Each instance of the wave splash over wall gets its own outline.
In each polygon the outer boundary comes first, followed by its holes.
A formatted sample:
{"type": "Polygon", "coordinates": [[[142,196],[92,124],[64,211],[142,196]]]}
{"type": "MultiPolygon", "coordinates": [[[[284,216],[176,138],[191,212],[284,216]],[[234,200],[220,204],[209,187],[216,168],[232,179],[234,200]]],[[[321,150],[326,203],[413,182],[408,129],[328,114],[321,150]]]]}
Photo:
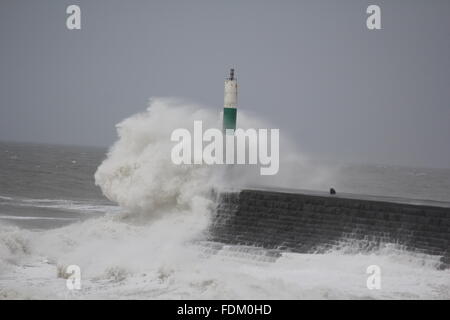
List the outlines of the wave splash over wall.
{"type": "Polygon", "coordinates": [[[110,150],[106,159],[99,167],[95,175],[96,184],[100,186],[105,196],[131,212],[147,215],[152,215],[168,208],[190,209],[199,198],[207,194],[214,178],[212,168],[205,166],[190,166],[174,165],[170,159],[171,151],[173,144],[170,140],[171,132],[178,128],[192,127],[193,121],[201,119],[211,126],[216,125],[214,115],[206,110],[197,109],[190,105],[180,105],[178,101],[163,99],[153,100],[147,112],[135,115],[123,121],[117,125],[119,139],[110,150]]]}
{"type": "MultiPolygon", "coordinates": [[[[119,139],[111,148],[106,159],[99,167],[95,175],[96,184],[100,186],[106,197],[134,213],[152,214],[168,207],[189,208],[198,196],[204,196],[213,188],[245,187],[251,184],[268,184],[273,186],[314,188],[321,185],[325,178],[329,180],[330,172],[323,168],[317,168],[310,164],[306,158],[299,155],[284,135],[281,139],[280,154],[280,172],[275,176],[260,176],[257,166],[252,165],[237,165],[230,169],[222,165],[174,165],[170,158],[171,150],[175,143],[170,140],[171,133],[178,128],[185,128],[192,132],[194,121],[201,120],[204,128],[221,128],[221,117],[219,113],[174,99],[159,99],[151,99],[150,106],[146,112],[135,115],[117,124],[119,139]]],[[[270,126],[254,116],[250,116],[240,111],[238,122],[240,128],[270,128],[270,126]]]]}
{"type": "MultiPolygon", "coordinates": [[[[117,125],[118,139],[95,174],[95,182],[109,199],[121,206],[119,214],[116,209],[102,217],[43,232],[25,232],[10,229],[0,241],[8,241],[8,245],[0,245],[0,251],[8,257],[0,271],[0,298],[190,298],[248,298],[402,298],[448,297],[450,285],[447,271],[436,270],[431,263],[423,263],[433,258],[414,257],[403,251],[390,254],[383,252],[344,254],[340,251],[318,254],[281,253],[274,256],[265,249],[208,242],[204,232],[210,225],[215,199],[211,191],[256,184],[300,188],[322,188],[324,181],[329,180],[330,171],[313,166],[303,157],[295,152],[287,140],[282,139],[279,176],[266,178],[259,177],[259,169],[236,166],[231,173],[221,166],[175,166],[170,159],[171,143],[170,134],[176,128],[192,129],[194,120],[202,120],[205,127],[221,127],[220,115],[210,110],[174,99],[153,99],[147,111],[124,120],[117,125]],[[79,265],[82,271],[82,291],[67,291],[64,279],[57,277],[57,271],[71,264],[79,265]],[[382,291],[369,291],[366,287],[366,267],[371,264],[379,264],[385,274],[382,291]]],[[[242,128],[271,128],[263,122],[240,112],[238,122],[242,128]]]]}

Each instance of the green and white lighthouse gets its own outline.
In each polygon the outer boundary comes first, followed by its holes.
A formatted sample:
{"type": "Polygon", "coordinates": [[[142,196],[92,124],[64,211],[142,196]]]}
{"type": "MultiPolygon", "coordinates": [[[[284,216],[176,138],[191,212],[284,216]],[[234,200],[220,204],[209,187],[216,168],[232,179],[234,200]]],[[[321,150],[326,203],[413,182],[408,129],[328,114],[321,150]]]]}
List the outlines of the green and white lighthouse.
{"type": "Polygon", "coordinates": [[[237,110],[237,81],[234,75],[234,69],[230,69],[230,77],[225,80],[224,96],[223,125],[223,131],[226,133],[233,133],[236,128],[237,110]]]}

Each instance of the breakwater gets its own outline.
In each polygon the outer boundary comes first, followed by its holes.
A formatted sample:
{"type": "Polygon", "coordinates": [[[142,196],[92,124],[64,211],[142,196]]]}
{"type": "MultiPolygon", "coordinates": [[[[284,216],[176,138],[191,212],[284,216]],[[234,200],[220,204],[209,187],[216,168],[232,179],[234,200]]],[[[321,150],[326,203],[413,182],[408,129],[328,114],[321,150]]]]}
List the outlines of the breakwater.
{"type": "Polygon", "coordinates": [[[243,191],[221,193],[210,229],[209,237],[213,241],[229,244],[252,246],[301,253],[324,252],[349,241],[358,246],[357,250],[373,250],[386,243],[393,243],[411,251],[441,256],[442,267],[448,267],[450,263],[450,208],[436,205],[395,202],[352,197],[257,190],[241,190],[243,191]]]}

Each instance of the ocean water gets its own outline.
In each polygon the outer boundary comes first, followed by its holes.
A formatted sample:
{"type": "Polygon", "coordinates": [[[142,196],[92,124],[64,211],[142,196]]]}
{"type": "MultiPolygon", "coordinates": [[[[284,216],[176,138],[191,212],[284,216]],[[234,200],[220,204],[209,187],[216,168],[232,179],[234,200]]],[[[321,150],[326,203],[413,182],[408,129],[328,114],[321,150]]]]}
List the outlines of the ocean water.
{"type": "Polygon", "coordinates": [[[109,210],[117,209],[116,205],[103,196],[100,189],[94,185],[94,174],[97,167],[104,157],[107,150],[101,148],[47,145],[10,143],[0,142],[0,219],[5,223],[9,223],[29,229],[42,229],[59,227],[94,216],[98,216],[109,210]]]}
{"type": "MultiPolygon", "coordinates": [[[[274,187],[325,190],[331,185],[341,192],[450,202],[450,169],[433,169],[370,165],[320,166],[291,150],[280,168],[286,168],[277,179],[264,180],[247,169],[238,169],[234,172],[202,166],[173,166],[169,160],[171,144],[168,138],[172,129],[187,126],[196,119],[202,119],[211,126],[216,125],[218,116],[196,106],[165,99],[155,99],[146,112],[128,118],[118,125],[118,140],[109,150],[100,148],[8,143],[0,142],[0,299],[94,299],[98,298],[117,299],[260,299],[450,299],[450,271],[436,269],[439,257],[407,252],[393,244],[387,244],[375,252],[357,252],[343,248],[324,254],[299,254],[287,253],[274,257],[261,248],[226,246],[208,242],[204,237],[215,204],[210,195],[211,188],[243,187],[256,184],[274,187]],[[63,270],[70,264],[81,268],[82,286],[80,290],[68,290],[63,270]],[[367,267],[375,264],[381,268],[381,290],[367,289],[367,267]],[[295,164],[295,174],[288,168],[295,164]]],[[[242,113],[240,120],[243,125],[255,125],[242,113]]]]}

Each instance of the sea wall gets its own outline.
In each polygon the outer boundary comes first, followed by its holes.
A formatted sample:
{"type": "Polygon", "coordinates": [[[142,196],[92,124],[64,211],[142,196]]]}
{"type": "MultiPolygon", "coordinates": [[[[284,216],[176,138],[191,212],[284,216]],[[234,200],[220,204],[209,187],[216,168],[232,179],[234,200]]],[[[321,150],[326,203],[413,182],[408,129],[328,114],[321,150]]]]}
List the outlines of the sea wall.
{"type": "Polygon", "coordinates": [[[391,202],[321,195],[264,191],[260,190],[244,190],[239,192],[221,193],[210,229],[209,238],[213,241],[229,244],[247,245],[302,253],[323,252],[349,241],[357,245],[359,250],[371,250],[387,243],[395,243],[407,250],[441,256],[442,267],[448,267],[450,263],[450,208],[444,207],[391,202]]]}

